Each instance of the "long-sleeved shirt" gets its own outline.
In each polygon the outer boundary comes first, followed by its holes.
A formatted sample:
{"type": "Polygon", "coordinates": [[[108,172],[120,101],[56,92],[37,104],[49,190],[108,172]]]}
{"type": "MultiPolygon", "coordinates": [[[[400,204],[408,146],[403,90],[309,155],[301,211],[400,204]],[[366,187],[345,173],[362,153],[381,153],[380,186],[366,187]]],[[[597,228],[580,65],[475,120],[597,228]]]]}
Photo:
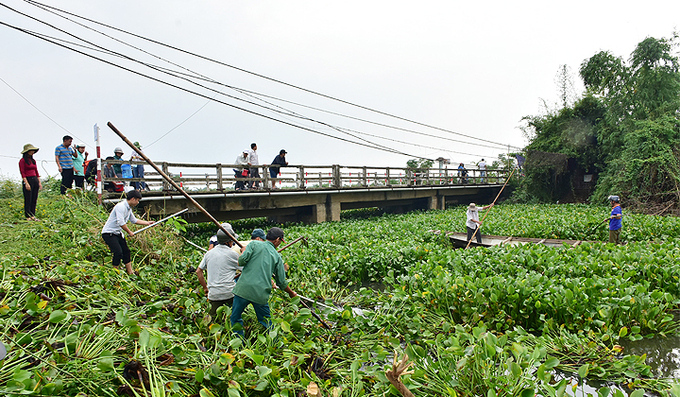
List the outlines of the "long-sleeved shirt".
{"type": "Polygon", "coordinates": [[[19,167],[22,178],[33,177],[39,177],[38,169],[35,160],[31,164],[27,164],[24,160],[24,158],[21,158],[19,162],[19,167]]]}
{"type": "Polygon", "coordinates": [[[239,265],[243,266],[243,271],[233,290],[234,295],[237,295],[242,298],[261,305],[267,304],[272,288],[271,278],[273,277],[278,287],[282,290],[286,289],[288,286],[283,260],[271,241],[251,241],[246,247],[245,252],[240,256],[238,261],[239,265]]]}
{"type": "Polygon", "coordinates": [[[115,205],[101,232],[102,234],[109,233],[122,235],[122,226],[129,222],[136,223],[137,219],[134,215],[132,209],[127,200],[123,200],[115,205]]]}
{"type": "Polygon", "coordinates": [[[247,168],[249,160],[249,157],[247,156],[244,158],[243,154],[242,154],[238,156],[237,157],[234,164],[238,165],[241,170],[244,166],[245,167],[247,168]]]}
{"type": "Polygon", "coordinates": [[[286,166],[287,164],[285,158],[280,155],[277,155],[272,162],[270,168],[279,169],[277,168],[281,168],[277,166],[286,166]]]}

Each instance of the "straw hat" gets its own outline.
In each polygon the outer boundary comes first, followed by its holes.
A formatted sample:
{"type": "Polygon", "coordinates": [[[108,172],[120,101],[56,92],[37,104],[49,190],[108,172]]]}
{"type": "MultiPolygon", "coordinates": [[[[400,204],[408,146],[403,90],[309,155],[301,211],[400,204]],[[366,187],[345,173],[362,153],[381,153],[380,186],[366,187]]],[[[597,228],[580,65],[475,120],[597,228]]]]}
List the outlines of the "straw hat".
{"type": "Polygon", "coordinates": [[[477,207],[475,203],[470,203],[468,207],[467,206],[467,210],[471,210],[475,211],[479,209],[479,207],[477,207]]]}
{"type": "Polygon", "coordinates": [[[29,143],[24,145],[23,150],[20,154],[24,154],[28,152],[29,151],[33,150],[36,152],[40,151],[38,150],[40,149],[36,147],[29,143]]]}

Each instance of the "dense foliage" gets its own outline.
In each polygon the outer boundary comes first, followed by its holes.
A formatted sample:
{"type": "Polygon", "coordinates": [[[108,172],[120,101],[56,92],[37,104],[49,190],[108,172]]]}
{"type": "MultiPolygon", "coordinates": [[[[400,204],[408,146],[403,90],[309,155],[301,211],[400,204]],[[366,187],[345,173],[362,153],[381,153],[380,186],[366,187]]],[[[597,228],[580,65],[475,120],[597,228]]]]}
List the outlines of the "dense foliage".
{"type": "MultiPolygon", "coordinates": [[[[504,395],[563,396],[585,378],[606,381],[598,393],[622,396],[624,389],[640,397],[643,389],[677,396],[679,388],[670,380],[656,379],[642,357],[626,355],[617,342],[673,334],[679,326],[672,315],[680,299],[680,221],[674,218],[626,214],[622,238],[629,243],[623,247],[599,243],[553,249],[540,246],[504,247],[453,251],[444,235],[435,231],[464,230],[464,209],[377,216],[366,210],[343,215],[344,221],[314,225],[283,225],[288,240],[305,235],[310,246],[297,245],[283,252],[293,290],[328,306],[313,305],[332,329],[326,331],[299,299],[290,300],[278,291],[272,297],[273,328],[263,331],[250,311],[246,313],[246,337],[243,341],[231,332],[226,306],[214,320],[207,315],[208,305],[193,271],[202,254],[181,240],[183,236],[204,247],[215,227],[208,225],[161,225],[130,240],[138,277],[111,268],[109,254],[98,233],[108,211],[92,204],[88,196],[77,195],[39,200],[39,222],[25,222],[19,199],[0,199],[2,291],[0,298],[0,330],[9,354],[0,367],[0,390],[5,394],[65,395],[240,396],[299,396],[314,382],[325,396],[377,396],[398,395],[384,374],[394,358],[407,352],[415,371],[401,379],[417,396],[504,395]]],[[[595,227],[608,213],[608,208],[583,205],[500,205],[493,208],[484,225],[484,233],[603,240],[605,229],[595,227]]],[[[237,233],[246,234],[256,226],[269,226],[261,219],[233,223],[237,233]]]]}
{"type": "Polygon", "coordinates": [[[585,172],[599,174],[599,178],[593,198],[600,201],[613,193],[623,196],[631,204],[673,201],[679,202],[680,164],[680,68],[675,37],[669,40],[649,37],[639,43],[627,62],[607,51],[600,52],[583,62],[579,73],[587,89],[583,97],[574,104],[544,115],[525,117],[531,142],[528,146],[526,192],[544,201],[560,200],[573,188],[571,179],[566,169],[558,167],[564,161],[560,159],[553,163],[532,161],[531,151],[559,153],[575,159],[585,172]]]}

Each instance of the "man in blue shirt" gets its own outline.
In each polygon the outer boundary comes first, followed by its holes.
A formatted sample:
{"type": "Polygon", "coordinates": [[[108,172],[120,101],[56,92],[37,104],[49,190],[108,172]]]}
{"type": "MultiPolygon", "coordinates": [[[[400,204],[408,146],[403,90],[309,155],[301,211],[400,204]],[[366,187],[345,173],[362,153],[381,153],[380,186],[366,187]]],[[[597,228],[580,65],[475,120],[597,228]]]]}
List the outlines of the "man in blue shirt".
{"type": "Polygon", "coordinates": [[[73,139],[71,136],[67,135],[63,137],[63,143],[55,148],[55,158],[60,174],[61,172],[62,180],[60,190],[61,195],[65,194],[66,190],[72,188],[74,177],[74,163],[73,161],[75,153],[74,149],[71,146],[73,139]]]}
{"type": "Polygon", "coordinates": [[[622,226],[622,211],[621,207],[619,203],[619,196],[612,195],[607,198],[609,199],[612,209],[609,220],[609,242],[617,245],[620,244],[620,233],[622,226]]]}

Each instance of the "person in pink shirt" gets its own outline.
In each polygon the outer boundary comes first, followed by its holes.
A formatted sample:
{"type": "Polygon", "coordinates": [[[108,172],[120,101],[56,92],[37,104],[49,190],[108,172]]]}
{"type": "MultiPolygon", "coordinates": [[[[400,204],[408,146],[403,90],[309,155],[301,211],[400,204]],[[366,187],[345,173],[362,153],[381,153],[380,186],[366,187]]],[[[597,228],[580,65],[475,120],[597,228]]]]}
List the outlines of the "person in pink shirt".
{"type": "Polygon", "coordinates": [[[42,188],[37,167],[37,163],[33,157],[33,155],[40,149],[29,143],[24,146],[22,153],[23,157],[19,160],[19,167],[22,179],[22,187],[24,198],[24,210],[26,219],[35,221],[39,220],[35,217],[38,193],[42,188]]]}

